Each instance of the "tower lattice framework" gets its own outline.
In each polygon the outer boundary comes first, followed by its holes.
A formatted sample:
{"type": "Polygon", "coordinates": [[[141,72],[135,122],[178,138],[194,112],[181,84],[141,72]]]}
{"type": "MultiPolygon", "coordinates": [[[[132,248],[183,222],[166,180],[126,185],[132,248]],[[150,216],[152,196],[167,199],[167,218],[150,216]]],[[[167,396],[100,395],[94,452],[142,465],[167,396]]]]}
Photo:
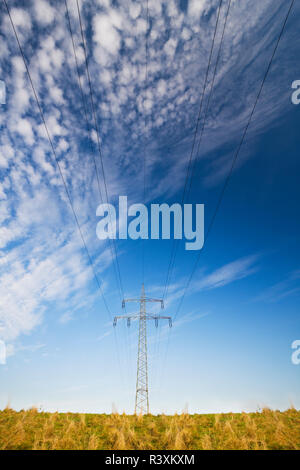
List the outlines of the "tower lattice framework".
{"type": "Polygon", "coordinates": [[[158,320],[165,319],[169,321],[169,326],[172,327],[172,321],[170,316],[165,316],[147,313],[146,308],[146,302],[158,302],[161,304],[161,308],[164,308],[164,303],[162,299],[149,298],[145,296],[144,284],[142,284],[141,297],[138,299],[123,299],[122,306],[124,308],[126,302],[139,302],[140,306],[140,312],[128,315],[114,316],[114,326],[116,326],[118,319],[126,319],[128,327],[130,326],[132,320],[138,320],[139,326],[137,368],[136,390],[135,401],[135,414],[142,414],[149,413],[149,400],[148,377],[147,337],[147,320],[154,320],[156,328],[158,325],[158,320]]]}

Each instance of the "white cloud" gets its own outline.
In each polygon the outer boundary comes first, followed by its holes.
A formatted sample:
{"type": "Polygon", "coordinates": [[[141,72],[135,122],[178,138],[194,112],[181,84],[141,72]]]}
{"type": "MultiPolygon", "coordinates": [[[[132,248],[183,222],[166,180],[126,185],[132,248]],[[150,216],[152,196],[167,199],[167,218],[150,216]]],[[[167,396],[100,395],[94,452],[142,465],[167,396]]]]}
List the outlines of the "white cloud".
{"type": "Polygon", "coordinates": [[[40,0],[35,0],[34,3],[34,8],[37,21],[43,25],[48,25],[53,22],[55,16],[55,12],[54,8],[52,8],[49,2],[50,1],[40,0]]]}
{"type": "Polygon", "coordinates": [[[133,20],[136,20],[139,15],[141,14],[141,6],[137,3],[133,3],[135,4],[131,4],[129,8],[130,15],[133,20]]]}
{"type": "Polygon", "coordinates": [[[115,54],[119,51],[120,45],[120,35],[115,26],[121,27],[121,20],[119,15],[114,12],[109,13],[111,14],[97,14],[93,20],[94,40],[100,47],[104,49],[111,54],[115,54]]]}
{"type": "Polygon", "coordinates": [[[101,341],[106,337],[111,335],[111,331],[111,330],[104,333],[98,337],[97,336],[97,341],[101,341]]]}
{"type": "Polygon", "coordinates": [[[257,301],[261,301],[269,303],[278,302],[288,297],[293,296],[300,296],[299,277],[299,271],[293,271],[286,278],[262,291],[254,300],[257,301]]]}
{"type": "Polygon", "coordinates": [[[20,118],[17,123],[16,126],[16,131],[23,136],[24,139],[27,144],[32,145],[34,142],[34,136],[32,128],[32,126],[29,120],[24,118],[20,118]]]}
{"type": "Polygon", "coordinates": [[[177,44],[177,40],[173,39],[175,38],[171,38],[165,43],[164,48],[164,49],[167,55],[172,59],[174,55],[176,48],[177,44]]]}
{"type": "Polygon", "coordinates": [[[70,322],[71,321],[73,316],[71,311],[67,311],[59,318],[59,322],[62,324],[65,324],[70,322]]]}
{"type": "Polygon", "coordinates": [[[5,168],[7,168],[9,164],[9,160],[13,157],[14,154],[12,146],[8,144],[7,144],[0,147],[0,167],[5,168]]]}
{"type": "Polygon", "coordinates": [[[62,136],[66,134],[67,132],[64,127],[62,127],[58,121],[58,119],[53,115],[51,115],[46,118],[47,124],[47,126],[52,137],[57,136],[62,136]]]}
{"type": "Polygon", "coordinates": [[[204,11],[206,2],[204,1],[206,0],[189,0],[188,5],[188,12],[191,18],[198,18],[203,11],[204,11]]]}
{"type": "Polygon", "coordinates": [[[29,14],[26,10],[19,8],[12,8],[10,11],[13,21],[16,27],[25,28],[23,29],[30,30],[31,28],[31,20],[29,14]]]}
{"type": "Polygon", "coordinates": [[[167,89],[166,81],[162,79],[160,79],[157,84],[157,91],[161,98],[166,93],[167,89]]]}
{"type": "Polygon", "coordinates": [[[24,88],[20,88],[16,90],[15,94],[15,98],[14,105],[22,110],[28,107],[30,97],[28,91],[24,88]]]}
{"type": "Polygon", "coordinates": [[[38,147],[34,149],[33,156],[35,161],[40,165],[41,169],[50,175],[53,175],[55,171],[51,163],[46,160],[45,154],[43,150],[39,147],[38,147]]]}
{"type": "MultiPolygon", "coordinates": [[[[25,256],[19,257],[17,253],[21,253],[20,248],[13,250],[6,261],[10,265],[10,270],[0,276],[0,320],[5,328],[3,335],[4,339],[11,341],[23,333],[29,332],[41,323],[45,309],[44,302],[64,302],[72,292],[76,293],[78,288],[84,293],[84,287],[90,278],[90,272],[85,272],[89,268],[83,268],[81,256],[76,257],[73,250],[74,244],[70,242],[65,245],[61,245],[51,253],[47,254],[47,250],[45,246],[36,247],[25,256]],[[70,249],[72,253],[72,263],[70,263],[70,249]],[[15,253],[15,257],[11,256],[15,253]]],[[[74,311],[77,307],[76,303],[68,302],[74,311]]],[[[66,317],[60,321],[66,321],[66,317]]],[[[31,242],[26,242],[27,246],[31,242]]]]}
{"type": "Polygon", "coordinates": [[[254,255],[243,258],[241,258],[225,265],[211,273],[203,277],[198,281],[194,283],[193,288],[195,290],[209,289],[213,289],[221,287],[240,279],[247,277],[257,271],[258,267],[254,264],[257,260],[257,256],[254,255]]]}

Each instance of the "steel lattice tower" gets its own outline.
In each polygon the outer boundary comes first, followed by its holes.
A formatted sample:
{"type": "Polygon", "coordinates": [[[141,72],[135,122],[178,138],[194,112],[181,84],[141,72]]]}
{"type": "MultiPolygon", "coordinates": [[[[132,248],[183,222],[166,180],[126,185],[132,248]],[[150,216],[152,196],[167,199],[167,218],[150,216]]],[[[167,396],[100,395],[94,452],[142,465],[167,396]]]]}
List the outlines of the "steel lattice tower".
{"type": "Polygon", "coordinates": [[[138,351],[137,366],[136,394],[135,399],[135,414],[142,414],[149,413],[148,381],[148,369],[147,346],[147,320],[155,320],[155,325],[157,328],[159,319],[168,319],[170,328],[172,325],[171,317],[152,314],[148,314],[146,311],[146,302],[160,302],[162,308],[164,308],[164,304],[162,299],[147,298],[145,295],[144,283],[141,292],[141,297],[138,299],[123,299],[122,306],[124,308],[126,302],[139,302],[140,306],[140,312],[135,314],[115,316],[113,323],[115,327],[118,319],[126,319],[129,328],[132,319],[138,319],[139,323],[138,351]]]}
{"type": "Polygon", "coordinates": [[[137,375],[136,387],[135,408],[135,413],[140,413],[142,414],[146,412],[149,413],[148,381],[148,369],[147,346],[147,331],[146,308],[144,285],[142,285],[140,304],[139,332],[138,345],[137,375]]]}

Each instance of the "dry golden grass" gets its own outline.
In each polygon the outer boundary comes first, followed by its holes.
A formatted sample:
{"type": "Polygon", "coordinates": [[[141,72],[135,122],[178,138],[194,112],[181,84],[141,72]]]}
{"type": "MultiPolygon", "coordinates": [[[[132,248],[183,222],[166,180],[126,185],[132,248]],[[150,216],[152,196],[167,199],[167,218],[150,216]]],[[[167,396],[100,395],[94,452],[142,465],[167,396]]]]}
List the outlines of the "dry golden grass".
{"type": "Polygon", "coordinates": [[[86,449],[90,450],[103,449],[127,449],[174,450],[219,449],[254,450],[283,449],[300,450],[300,412],[292,408],[284,412],[274,411],[267,409],[254,413],[203,415],[176,414],[172,416],[162,415],[157,416],[149,415],[144,416],[120,415],[116,413],[108,415],[65,413],[53,413],[39,412],[34,408],[28,411],[17,412],[11,409],[7,408],[0,412],[0,449],[51,449],[86,449]]]}

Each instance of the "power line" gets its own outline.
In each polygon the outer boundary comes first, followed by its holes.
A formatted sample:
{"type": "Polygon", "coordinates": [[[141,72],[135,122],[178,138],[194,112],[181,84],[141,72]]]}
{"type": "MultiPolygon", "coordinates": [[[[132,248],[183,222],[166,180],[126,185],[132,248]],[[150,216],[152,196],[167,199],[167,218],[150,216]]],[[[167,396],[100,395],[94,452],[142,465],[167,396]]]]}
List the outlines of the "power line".
{"type": "Polygon", "coordinates": [[[158,387],[157,389],[159,395],[160,393],[163,381],[163,379],[165,375],[165,371],[166,365],[169,349],[169,347],[171,339],[171,329],[170,329],[167,336],[167,342],[164,357],[162,363],[161,370],[161,374],[159,378],[158,379],[158,387]]]}
{"type": "Polygon", "coordinates": [[[69,191],[67,187],[66,181],[63,175],[62,171],[56,152],[55,148],[48,129],[43,111],[30,73],[29,67],[27,64],[23,50],[20,43],[18,35],[7,4],[6,0],[3,0],[11,23],[12,27],[25,67],[30,83],[40,114],[47,136],[53,154],[63,183],[72,212],[79,232],[80,236],[90,264],[91,265],[96,282],[99,289],[106,309],[111,318],[112,316],[103,292],[101,284],[98,277],[89,251],[86,244],[72,201],[69,191]]]}
{"type": "MultiPolygon", "coordinates": [[[[198,131],[203,106],[203,102],[208,80],[209,69],[211,65],[212,57],[221,10],[222,4],[222,0],[220,0],[213,37],[209,57],[203,88],[196,125],[192,146],[187,169],[181,203],[183,204],[186,196],[187,184],[190,172],[198,131]]],[[[170,260],[167,273],[163,296],[164,300],[167,296],[169,286],[174,268],[177,253],[179,244],[179,240],[173,240],[170,260]]],[[[213,74],[213,76],[208,103],[206,107],[204,117],[200,140],[204,129],[208,107],[213,88],[217,67],[218,64],[226,26],[231,0],[230,0],[225,18],[224,25],[220,42],[218,54],[213,74]]],[[[159,381],[159,390],[161,386],[166,364],[171,336],[171,331],[169,331],[164,357],[161,368],[161,375],[159,381]]],[[[194,166],[199,150],[200,143],[198,145],[196,155],[192,169],[193,173],[194,166]]],[[[160,346],[160,333],[159,338],[158,351],[160,346]]]]}
{"type": "MultiPolygon", "coordinates": [[[[109,202],[109,198],[105,174],[102,149],[101,145],[100,136],[94,101],[92,83],[88,62],[86,42],[84,33],[82,17],[80,11],[79,2],[80,1],[76,0],[77,10],[80,28],[80,32],[81,36],[84,54],[86,74],[87,75],[91,105],[92,110],[92,114],[96,132],[97,138],[97,147],[99,155],[100,160],[106,199],[107,203],[109,202]]],[[[117,287],[119,291],[119,294],[121,301],[124,297],[124,293],[122,280],[120,268],[116,243],[114,239],[109,239],[109,245],[115,274],[117,281],[117,287]]],[[[130,351],[128,340],[126,343],[128,357],[125,353],[125,357],[128,364],[130,351]]],[[[116,334],[114,334],[117,350],[118,346],[117,338],[116,334]]],[[[121,363],[120,364],[119,352],[117,351],[118,356],[119,368],[121,363]]],[[[110,223],[112,225],[111,216],[109,212],[110,223]]],[[[127,367],[128,372],[130,367],[127,367]]],[[[126,336],[126,340],[128,339],[126,336]]],[[[126,312],[126,306],[125,309],[126,312]]]]}
{"type": "MultiPolygon", "coordinates": [[[[274,58],[285,29],[287,22],[295,0],[292,0],[291,2],[282,27],[270,59],[257,95],[254,104],[250,113],[249,118],[236,151],[233,158],[231,165],[218,199],[217,204],[209,225],[205,238],[205,244],[206,246],[207,239],[211,231],[219,209],[227,186],[231,177],[234,167],[242,146],[244,141],[254,113],[260,97],[274,58]]],[[[201,254],[204,248],[204,246],[199,253],[194,264],[191,274],[188,279],[178,306],[174,319],[175,320],[180,310],[186,294],[188,288],[196,270],[201,254]]]]}
{"type": "MultiPolygon", "coordinates": [[[[65,6],[66,10],[67,22],[70,34],[72,45],[73,53],[75,61],[77,76],[78,83],[80,91],[81,98],[83,105],[84,112],[87,130],[91,143],[92,139],[90,133],[91,131],[88,119],[88,111],[87,113],[88,108],[83,90],[80,74],[78,60],[75,46],[74,37],[72,29],[68,6],[67,4],[67,0],[65,0],[65,6]]],[[[91,154],[92,152],[97,181],[98,189],[100,197],[101,202],[103,202],[102,194],[101,190],[100,185],[99,173],[98,168],[94,154],[91,147],[91,154]]]]}
{"type": "MultiPolygon", "coordinates": [[[[195,170],[196,164],[198,158],[201,145],[206,122],[210,103],[212,98],[215,79],[218,66],[221,55],[222,46],[224,38],[226,27],[230,9],[231,4],[231,0],[229,0],[225,16],[222,33],[216,60],[212,78],[209,94],[205,108],[203,121],[199,139],[195,156],[194,161],[193,159],[191,174],[189,180],[189,184],[188,188],[186,192],[186,199],[188,200],[192,185],[194,177],[195,170]]],[[[175,263],[175,261],[179,245],[178,239],[174,250],[173,257],[169,277],[169,282],[170,282],[175,263]]],[[[165,292],[167,296],[168,289],[166,287],[165,292]]]]}
{"type": "MultiPolygon", "coordinates": [[[[97,137],[97,146],[99,154],[104,185],[107,204],[109,201],[108,192],[105,174],[103,158],[98,124],[95,108],[94,102],[92,85],[91,80],[87,56],[86,45],[83,28],[82,18],[80,13],[79,0],[76,0],[78,16],[79,20],[81,36],[82,40],[85,59],[85,66],[87,74],[91,104],[93,118],[97,137]]],[[[119,264],[118,259],[118,255],[115,240],[113,239],[108,239],[111,245],[114,252],[113,258],[115,259],[117,276],[119,284],[120,296],[121,299],[124,298],[124,293],[119,264]]]]}
{"type": "MultiPolygon", "coordinates": [[[[220,14],[221,9],[223,0],[220,0],[218,10],[211,47],[209,55],[208,63],[206,71],[200,103],[193,139],[192,146],[188,162],[185,179],[183,192],[181,201],[181,205],[183,205],[185,198],[187,187],[188,180],[191,168],[196,141],[202,112],[203,102],[208,80],[209,69],[210,69],[212,57],[215,41],[219,20],[220,14]]],[[[167,272],[166,280],[164,288],[163,297],[164,299],[167,295],[168,289],[174,267],[177,250],[179,241],[174,239],[172,245],[171,254],[167,272]]]]}
{"type": "MultiPolygon", "coordinates": [[[[88,114],[87,112],[88,108],[84,94],[82,85],[80,75],[78,60],[75,46],[74,37],[72,29],[68,6],[67,4],[67,0],[65,0],[65,5],[66,11],[67,21],[72,43],[73,53],[75,61],[76,66],[77,78],[80,90],[81,98],[83,105],[85,118],[90,145],[91,153],[92,153],[95,170],[96,176],[99,195],[101,202],[103,202],[102,194],[100,186],[99,172],[95,157],[94,151],[92,147],[91,127],[90,127],[88,119],[88,114]]],[[[111,252],[112,264],[114,269],[114,273],[116,277],[117,284],[117,288],[119,289],[120,298],[122,298],[122,293],[119,286],[119,280],[118,271],[115,260],[115,255],[113,249],[111,240],[109,240],[110,252],[111,252]]]]}
{"type": "MultiPolygon", "coordinates": [[[[145,98],[147,97],[148,79],[148,57],[149,53],[148,42],[148,38],[149,16],[149,11],[148,0],[146,0],[146,23],[145,46],[145,87],[144,110],[144,121],[145,135],[145,139],[147,139],[147,116],[145,104],[145,98]]],[[[146,202],[146,155],[147,145],[145,145],[143,155],[143,193],[144,205],[146,202]]],[[[141,240],[142,241],[141,245],[142,251],[142,278],[144,284],[145,278],[145,241],[141,240]]]]}
{"type": "Polygon", "coordinates": [[[216,75],[217,69],[221,55],[222,46],[226,28],[228,18],[232,0],[229,0],[224,22],[218,53],[215,65],[209,94],[206,105],[203,122],[202,126],[196,154],[193,164],[189,185],[187,193],[187,200],[189,199],[189,195],[192,187],[195,171],[195,168],[198,157],[204,131],[209,107],[213,93],[214,84],[216,75]]]}
{"type": "MultiPolygon", "coordinates": [[[[82,19],[80,11],[79,1],[76,0],[77,10],[80,28],[82,42],[84,54],[86,74],[87,75],[92,113],[94,123],[97,137],[97,147],[99,155],[100,160],[106,199],[107,203],[109,202],[109,198],[105,174],[102,149],[100,140],[100,136],[97,118],[94,103],[92,83],[89,68],[88,60],[87,55],[87,51],[82,19]]],[[[114,239],[109,239],[109,245],[115,274],[117,281],[117,287],[119,291],[119,294],[121,301],[124,297],[123,286],[120,269],[116,244],[114,239]]],[[[120,356],[119,351],[117,337],[115,333],[114,336],[117,352],[117,356],[119,367],[121,368],[120,356]]],[[[99,186],[99,191],[101,199],[102,199],[101,191],[99,186]]],[[[125,384],[122,372],[121,374],[123,383],[125,384]]],[[[112,223],[110,213],[109,214],[110,220],[110,224],[112,223]]],[[[127,341],[127,350],[129,350],[129,345],[127,341]]],[[[95,162],[96,169],[97,168],[96,161],[95,162]]],[[[90,141],[92,140],[90,135],[90,141]]],[[[75,49],[74,54],[76,55],[75,49]]],[[[129,370],[129,367],[126,368],[129,370]]],[[[127,358],[126,353],[125,356],[127,358]]],[[[99,185],[99,179],[98,182],[99,185]]],[[[125,309],[126,312],[126,306],[125,309]]]]}
{"type": "MultiPolygon", "coordinates": [[[[232,161],[231,167],[228,174],[222,189],[212,218],[205,238],[205,246],[209,234],[211,231],[220,206],[227,186],[234,168],[237,159],[243,143],[250,124],[264,85],[271,67],[274,58],[284,31],[295,0],[292,0],[287,13],[282,27],[274,48],[271,58],[269,62],[260,87],[257,96],[250,114],[248,122],[245,128],[240,142],[237,148],[237,150],[232,161]]],[[[186,295],[187,289],[188,289],[195,272],[202,252],[204,248],[204,246],[198,255],[190,276],[186,284],[173,320],[174,323],[179,313],[186,295]]],[[[168,353],[171,336],[171,332],[170,330],[167,342],[166,351],[164,359],[162,366],[162,373],[160,383],[162,382],[163,375],[168,353]]]]}

